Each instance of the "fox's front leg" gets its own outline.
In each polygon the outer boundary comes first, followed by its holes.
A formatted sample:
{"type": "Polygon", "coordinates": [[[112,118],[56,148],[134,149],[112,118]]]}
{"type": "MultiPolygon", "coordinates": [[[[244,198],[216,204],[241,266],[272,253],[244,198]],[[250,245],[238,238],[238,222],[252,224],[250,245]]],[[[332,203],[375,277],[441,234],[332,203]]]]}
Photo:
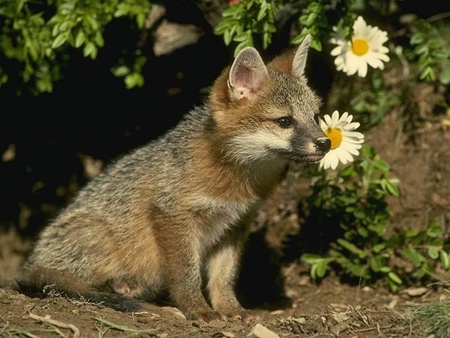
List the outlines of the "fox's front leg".
{"type": "Polygon", "coordinates": [[[202,292],[201,261],[200,250],[196,236],[195,231],[192,231],[193,227],[186,226],[175,231],[168,233],[168,229],[164,229],[164,233],[160,239],[161,245],[165,261],[167,276],[167,282],[171,299],[175,302],[176,306],[184,313],[187,319],[201,319],[208,321],[221,318],[220,314],[212,309],[207,302],[202,292]]]}
{"type": "Polygon", "coordinates": [[[207,267],[209,280],[208,281],[208,288],[210,299],[213,309],[226,316],[234,316],[239,315],[245,310],[236,298],[235,287],[238,276],[242,250],[245,240],[245,233],[230,232],[224,241],[218,244],[210,254],[207,267]]]}

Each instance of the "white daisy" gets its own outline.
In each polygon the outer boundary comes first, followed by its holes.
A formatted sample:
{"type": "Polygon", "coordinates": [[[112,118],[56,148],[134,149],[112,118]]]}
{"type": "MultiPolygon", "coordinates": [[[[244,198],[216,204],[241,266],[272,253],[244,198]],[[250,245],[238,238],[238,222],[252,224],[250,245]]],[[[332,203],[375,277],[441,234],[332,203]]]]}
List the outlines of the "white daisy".
{"type": "Polygon", "coordinates": [[[352,41],[347,41],[342,31],[341,32],[337,27],[333,27],[334,34],[330,42],[337,45],[331,52],[331,56],[336,56],[334,62],[338,71],[342,71],[350,76],[357,72],[360,77],[366,77],[368,65],[374,68],[384,69],[384,62],[391,60],[387,54],[389,50],[383,45],[388,39],[387,32],[381,30],[377,27],[367,25],[363,18],[359,16],[353,25],[352,41]]]}
{"type": "Polygon", "coordinates": [[[353,157],[358,155],[364,141],[364,136],[361,132],[354,131],[360,126],[360,122],[352,122],[353,116],[345,112],[340,117],[338,112],[336,109],[331,116],[325,114],[324,119],[320,119],[320,125],[325,134],[331,141],[331,149],[324,157],[319,164],[320,167],[326,169],[336,169],[339,163],[345,164],[353,161],[353,157]]]}

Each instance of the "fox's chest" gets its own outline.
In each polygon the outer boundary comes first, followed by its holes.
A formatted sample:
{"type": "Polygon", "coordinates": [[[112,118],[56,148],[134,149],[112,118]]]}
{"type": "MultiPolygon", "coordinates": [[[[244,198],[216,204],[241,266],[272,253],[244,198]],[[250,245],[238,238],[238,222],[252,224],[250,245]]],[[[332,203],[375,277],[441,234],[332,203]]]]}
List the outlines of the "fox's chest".
{"type": "Polygon", "coordinates": [[[245,226],[248,216],[254,212],[259,204],[259,200],[228,201],[216,198],[212,198],[204,195],[199,195],[192,199],[192,211],[195,218],[198,222],[197,226],[198,240],[205,246],[212,245],[221,239],[225,233],[235,228],[239,232],[241,227],[245,226]]]}

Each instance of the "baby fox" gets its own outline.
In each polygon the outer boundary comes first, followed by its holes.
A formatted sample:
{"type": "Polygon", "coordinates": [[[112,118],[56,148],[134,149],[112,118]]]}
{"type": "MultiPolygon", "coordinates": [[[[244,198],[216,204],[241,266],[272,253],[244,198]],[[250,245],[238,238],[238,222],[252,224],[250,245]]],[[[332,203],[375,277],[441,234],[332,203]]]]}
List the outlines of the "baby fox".
{"type": "Polygon", "coordinates": [[[256,49],[249,47],[242,50],[216,80],[206,103],[191,110],[179,124],[161,137],[127,154],[113,163],[81,189],[72,202],[41,233],[16,282],[16,288],[24,293],[55,291],[69,297],[81,297],[104,301],[106,305],[125,311],[137,309],[136,305],[144,300],[153,301],[165,292],[188,319],[211,320],[240,314],[244,310],[236,297],[234,288],[238,273],[241,253],[246,240],[250,218],[280,180],[290,162],[310,163],[319,161],[329,151],[331,143],[316,122],[321,101],[308,86],[304,72],[310,40],[308,35],[298,47],[282,54],[266,65],[256,49]]]}

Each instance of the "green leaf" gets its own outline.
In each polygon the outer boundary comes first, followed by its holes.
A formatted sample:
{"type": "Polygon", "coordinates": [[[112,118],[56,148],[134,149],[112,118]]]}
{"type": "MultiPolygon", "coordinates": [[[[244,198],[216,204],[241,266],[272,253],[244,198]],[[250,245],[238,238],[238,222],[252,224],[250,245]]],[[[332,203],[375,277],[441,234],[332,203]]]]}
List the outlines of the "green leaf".
{"type": "Polygon", "coordinates": [[[419,56],[419,55],[423,57],[424,55],[425,57],[429,55],[429,49],[428,45],[419,45],[414,49],[414,53],[419,56]]]}
{"type": "Polygon", "coordinates": [[[146,13],[143,13],[136,15],[136,22],[139,29],[143,29],[146,21],[147,17],[146,13]]]}
{"type": "Polygon", "coordinates": [[[392,269],[388,266],[383,266],[380,268],[380,272],[385,273],[389,273],[391,270],[392,269]]]}
{"type": "Polygon", "coordinates": [[[100,31],[96,31],[95,35],[93,40],[98,47],[103,47],[104,45],[104,41],[102,33],[100,31]]]}
{"type": "Polygon", "coordinates": [[[327,269],[328,265],[328,261],[327,260],[323,260],[319,262],[316,265],[315,275],[319,278],[323,278],[325,276],[327,269]]]}
{"type": "Polygon", "coordinates": [[[39,55],[38,50],[36,44],[31,41],[29,41],[26,45],[28,48],[29,55],[30,55],[32,59],[36,61],[37,60],[39,55]]]}
{"type": "Polygon", "coordinates": [[[426,35],[422,33],[417,33],[413,35],[410,40],[411,45],[420,44],[426,42],[426,35]]]}
{"type": "Polygon", "coordinates": [[[230,30],[225,30],[223,34],[223,37],[225,45],[227,45],[227,46],[231,43],[232,39],[232,34],[230,30]]]}
{"type": "Polygon", "coordinates": [[[315,280],[316,278],[317,280],[317,275],[316,271],[317,269],[317,265],[312,265],[310,271],[310,277],[315,280]]]}
{"type": "Polygon", "coordinates": [[[348,266],[347,267],[347,268],[351,275],[355,276],[355,277],[367,279],[370,278],[370,274],[367,273],[367,269],[363,266],[359,264],[352,264],[348,266]]]}
{"type": "Polygon", "coordinates": [[[365,214],[364,210],[355,210],[354,212],[354,216],[359,219],[364,219],[366,216],[366,212],[365,214]]]}
{"type": "Polygon", "coordinates": [[[419,78],[422,80],[434,81],[435,79],[435,74],[433,68],[427,66],[427,67],[424,68],[420,74],[419,78]]]}
{"type": "Polygon", "coordinates": [[[409,259],[416,267],[420,267],[423,261],[424,261],[424,257],[415,249],[411,248],[403,248],[405,249],[401,249],[400,252],[404,257],[409,259]]]}
{"type": "Polygon", "coordinates": [[[395,283],[399,285],[403,284],[402,283],[402,280],[398,275],[391,271],[391,272],[388,273],[388,278],[394,282],[395,283]]]}
{"type": "Polygon", "coordinates": [[[83,31],[81,30],[80,30],[77,35],[76,38],[75,43],[75,47],[78,48],[85,42],[85,35],[83,31]]]}
{"type": "Polygon", "coordinates": [[[65,21],[61,22],[61,23],[59,27],[59,31],[63,33],[64,32],[66,32],[70,30],[71,26],[75,25],[75,23],[70,21],[65,21]]]}
{"type": "Polygon", "coordinates": [[[380,243],[375,245],[372,247],[372,251],[375,253],[378,253],[385,249],[387,245],[386,243],[380,243]]]}
{"type": "Polygon", "coordinates": [[[430,246],[428,249],[428,255],[431,257],[429,258],[435,259],[439,258],[439,248],[434,246],[430,246]]]}
{"type": "Polygon", "coordinates": [[[59,34],[55,39],[52,44],[52,48],[55,49],[61,46],[67,41],[68,35],[66,34],[59,34]]]}
{"type": "Polygon", "coordinates": [[[244,42],[248,41],[249,37],[250,35],[251,37],[251,32],[249,31],[245,31],[245,32],[238,34],[234,37],[234,41],[239,42],[244,42]]]}
{"type": "Polygon", "coordinates": [[[120,77],[125,76],[130,73],[130,68],[127,66],[120,66],[112,69],[112,72],[115,76],[120,77]]]}
{"type": "Polygon", "coordinates": [[[414,237],[420,232],[416,229],[411,229],[406,232],[406,237],[410,238],[413,237],[414,237]]]}
{"type": "Polygon", "coordinates": [[[316,39],[312,39],[311,42],[311,48],[312,48],[320,52],[321,50],[322,52],[322,45],[320,40],[316,39]]]}
{"type": "Polygon", "coordinates": [[[127,15],[129,10],[128,6],[125,5],[127,4],[121,3],[123,4],[119,4],[116,11],[113,13],[114,17],[119,17],[127,15]]]}
{"type": "Polygon", "coordinates": [[[300,256],[301,261],[312,265],[317,263],[324,259],[322,256],[314,254],[305,253],[300,256]]]}
{"type": "Polygon", "coordinates": [[[94,16],[89,15],[85,15],[84,18],[84,22],[86,22],[92,29],[94,31],[98,30],[100,28],[100,24],[99,23],[95,18],[94,16]]]}
{"type": "Polygon", "coordinates": [[[446,59],[450,56],[447,50],[443,49],[436,49],[438,50],[433,50],[433,52],[431,54],[433,57],[442,59],[446,59]]]}
{"type": "Polygon", "coordinates": [[[126,87],[127,89],[131,89],[135,87],[142,87],[144,83],[144,79],[141,73],[133,72],[125,77],[125,81],[126,87]]]}
{"type": "Polygon", "coordinates": [[[340,171],[340,176],[345,177],[350,176],[355,173],[354,166],[352,165],[348,165],[340,171]]]}
{"type": "Polygon", "coordinates": [[[371,269],[375,272],[379,272],[383,264],[381,257],[377,256],[371,256],[369,260],[369,265],[371,269]]]}
{"type": "Polygon", "coordinates": [[[309,15],[307,15],[306,19],[303,20],[303,24],[306,26],[312,26],[314,23],[317,17],[317,14],[315,13],[309,13],[309,15]]]}
{"type": "Polygon", "coordinates": [[[55,24],[52,29],[52,35],[53,37],[57,36],[60,32],[60,28],[59,30],[60,25],[59,24],[55,24]]]}
{"type": "Polygon", "coordinates": [[[442,237],[443,235],[443,230],[439,225],[434,222],[430,224],[426,231],[428,237],[436,238],[438,237],[442,237]]]}
{"type": "Polygon", "coordinates": [[[83,55],[86,57],[90,56],[92,58],[90,59],[95,59],[97,55],[97,47],[91,42],[87,42],[83,51],[83,55]]]}
{"type": "Polygon", "coordinates": [[[399,286],[395,283],[389,279],[388,278],[388,283],[389,289],[390,289],[392,293],[396,293],[399,289],[399,286]]]}
{"type": "Polygon", "coordinates": [[[449,270],[450,266],[449,254],[446,251],[442,250],[440,252],[440,258],[442,267],[446,270],[449,270]]]}
{"type": "Polygon", "coordinates": [[[368,232],[367,228],[363,227],[358,227],[357,230],[358,234],[362,236],[360,237],[367,238],[369,237],[369,230],[368,232]]]}
{"type": "Polygon", "coordinates": [[[439,75],[439,79],[441,83],[445,85],[449,85],[450,83],[450,62],[446,64],[445,64],[442,69],[439,75]]]}
{"type": "Polygon", "coordinates": [[[366,253],[360,249],[355,245],[342,238],[340,238],[336,240],[341,246],[345,248],[351,252],[356,254],[361,257],[363,256],[364,258],[366,255],[366,253]]]}
{"type": "MultiPolygon", "coordinates": [[[[387,229],[385,224],[380,222],[381,223],[373,223],[368,226],[369,230],[370,230],[375,233],[376,233],[377,236],[381,236],[385,233],[387,229]]],[[[372,221],[375,222],[376,220],[372,221]]]]}
{"type": "Polygon", "coordinates": [[[265,6],[262,6],[259,11],[257,18],[257,21],[262,21],[267,14],[265,6]]]}

